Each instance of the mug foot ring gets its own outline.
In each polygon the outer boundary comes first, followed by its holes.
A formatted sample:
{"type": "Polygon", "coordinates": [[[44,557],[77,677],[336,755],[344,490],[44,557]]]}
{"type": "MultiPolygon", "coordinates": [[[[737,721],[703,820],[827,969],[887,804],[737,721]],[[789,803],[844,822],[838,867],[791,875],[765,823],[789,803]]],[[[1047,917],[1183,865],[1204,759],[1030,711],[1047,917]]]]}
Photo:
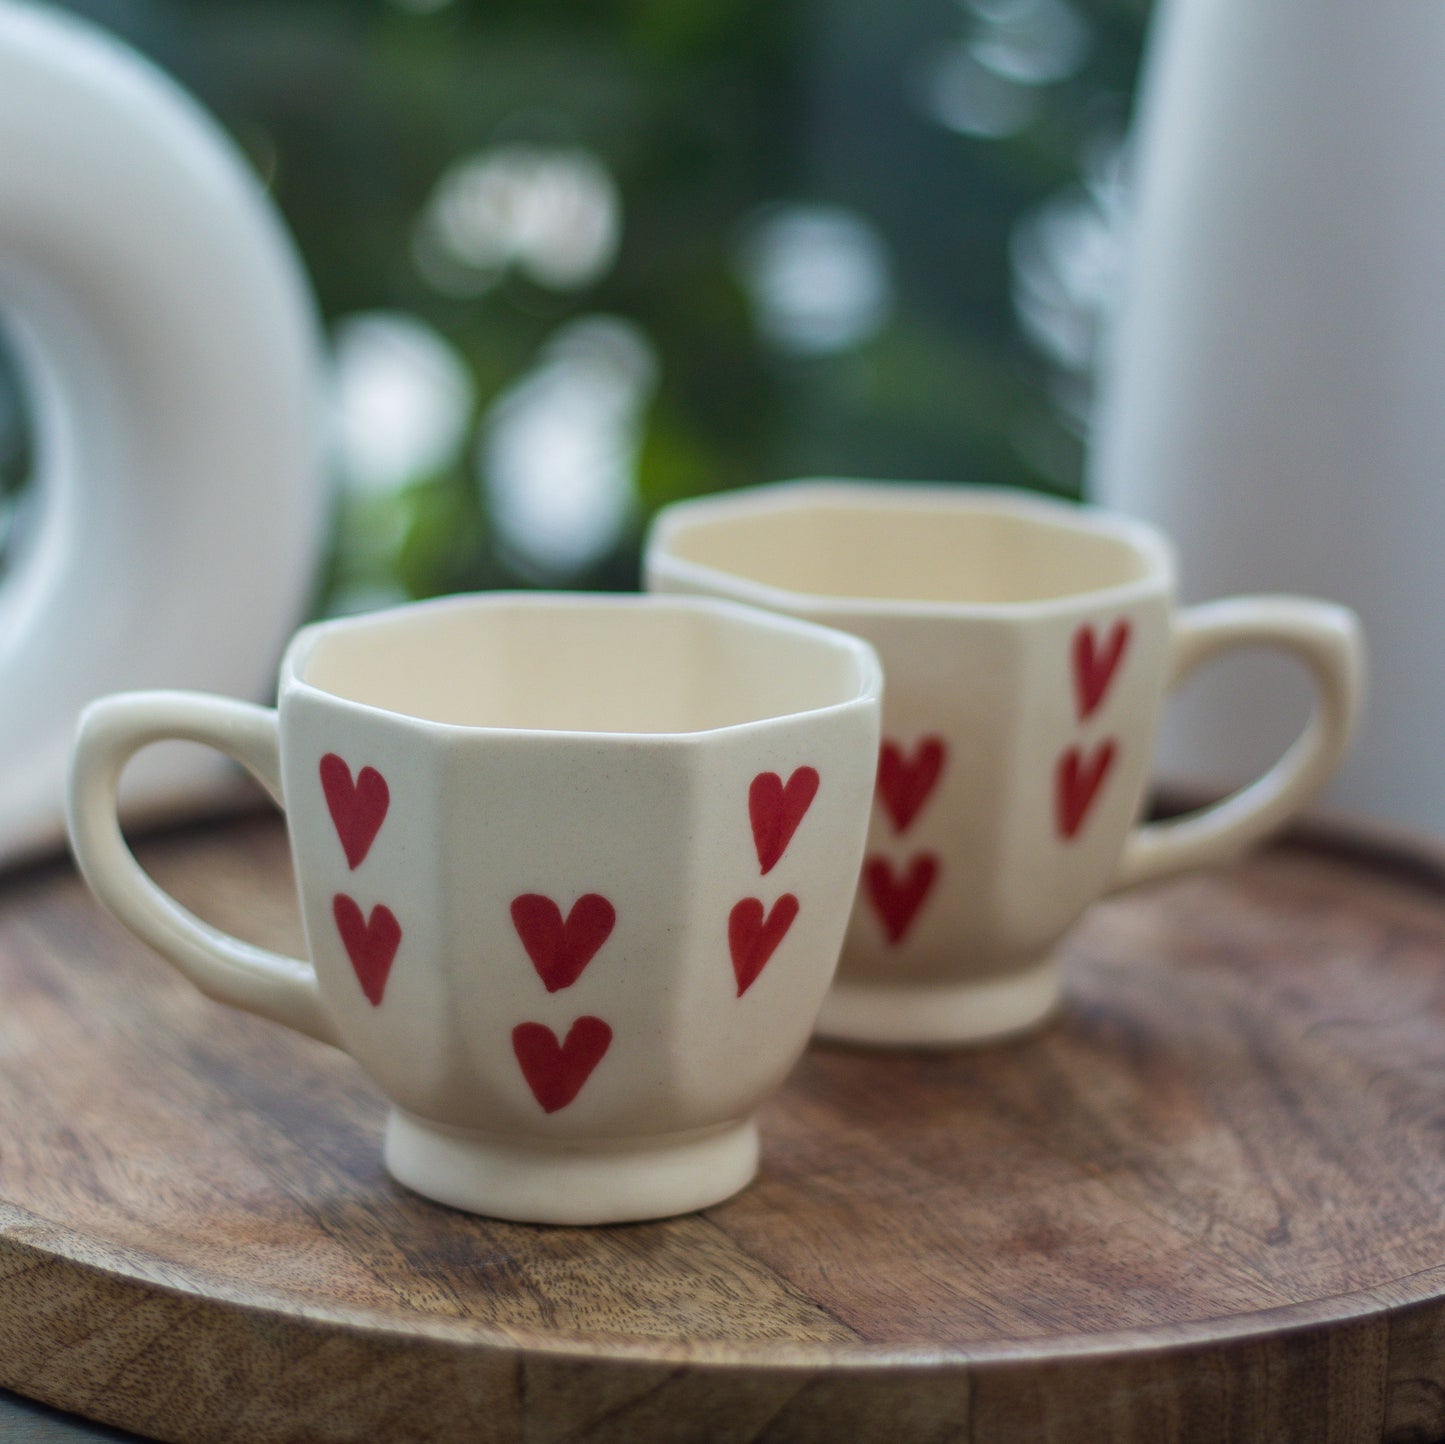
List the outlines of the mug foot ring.
{"type": "Polygon", "coordinates": [[[632,1140],[547,1144],[530,1143],[441,1125],[393,1108],[387,1122],[384,1146],[385,1165],[396,1181],[438,1202],[490,1217],[537,1223],[590,1225],[675,1216],[718,1203],[750,1183],[758,1168],[759,1143],[756,1125],[750,1120],[709,1130],[632,1140]]]}
{"type": "Polygon", "coordinates": [[[1000,977],[942,986],[835,982],[826,999],[814,1033],[819,1038],[884,1047],[949,1047],[984,1043],[1019,1034],[1041,1025],[1057,1008],[1062,992],[1061,965],[1050,955],[1019,970],[1000,977]]]}

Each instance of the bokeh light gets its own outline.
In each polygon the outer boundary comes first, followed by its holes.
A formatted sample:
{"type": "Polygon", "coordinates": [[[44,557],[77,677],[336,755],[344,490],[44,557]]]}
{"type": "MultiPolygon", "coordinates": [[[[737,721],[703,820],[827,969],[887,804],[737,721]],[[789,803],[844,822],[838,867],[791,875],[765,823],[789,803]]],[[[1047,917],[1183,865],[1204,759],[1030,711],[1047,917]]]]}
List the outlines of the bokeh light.
{"type": "Polygon", "coordinates": [[[349,488],[366,493],[389,493],[449,465],[464,447],[475,402],[475,387],[463,356],[434,329],[412,315],[396,312],[374,312],[342,318],[335,329],[333,370],[337,441],[342,478],[349,488]]]}
{"type": "Polygon", "coordinates": [[[601,159],[583,148],[557,148],[515,143],[492,148],[461,160],[441,177],[422,218],[414,247],[418,265],[429,281],[445,294],[468,295],[482,293],[512,266],[540,286],[559,291],[579,290],[598,281],[612,266],[621,239],[621,201],[615,184],[601,159]]]}
{"type": "Polygon", "coordinates": [[[1022,329],[1054,367],[1053,394],[1061,409],[1082,429],[1092,413],[1092,381],[1103,335],[1114,305],[1126,266],[1129,205],[1126,147],[1116,137],[1097,141],[1083,171],[1084,183],[1051,197],[1022,220],[1015,229],[1012,248],[1014,301],[1022,329]]]}
{"type": "Polygon", "coordinates": [[[968,47],[975,61],[996,75],[1021,84],[1037,86],[1055,84],[1077,73],[1087,57],[1091,38],[1089,25],[1069,0],[969,0],[968,7],[975,20],[975,33],[968,47]]]}
{"type": "Polygon", "coordinates": [[[739,269],[760,332],[774,347],[801,355],[821,355],[847,350],[869,339],[886,323],[892,307],[891,266],[887,246],[879,231],[864,216],[836,207],[792,205],[774,208],[747,224],[739,251],[739,269]]]}
{"type": "Polygon", "coordinates": [[[615,317],[588,316],[569,322],[549,339],[536,365],[498,398],[484,420],[478,447],[478,474],[498,538],[518,567],[543,582],[592,566],[617,545],[635,515],[637,458],[648,404],[658,377],[655,351],[637,325],[615,317]]]}
{"type": "Polygon", "coordinates": [[[917,86],[921,109],[944,127],[963,135],[987,139],[1002,139],[1020,132],[1033,122],[1040,112],[1040,100],[1034,88],[984,66],[964,42],[954,42],[942,46],[921,66],[917,86]]]}

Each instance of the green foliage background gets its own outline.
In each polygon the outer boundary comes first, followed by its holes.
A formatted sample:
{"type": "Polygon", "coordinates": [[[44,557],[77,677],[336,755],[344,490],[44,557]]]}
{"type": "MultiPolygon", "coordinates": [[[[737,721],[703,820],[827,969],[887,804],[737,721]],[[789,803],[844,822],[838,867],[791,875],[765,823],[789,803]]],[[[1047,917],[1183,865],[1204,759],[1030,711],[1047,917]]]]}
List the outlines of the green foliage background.
{"type": "MultiPolygon", "coordinates": [[[[1021,333],[1011,290],[1010,245],[1021,219],[1079,182],[1090,144],[1125,127],[1148,7],[1145,0],[1072,0],[1089,36],[1081,64],[1033,88],[1031,121],[1000,139],[958,134],[921,113],[907,82],[921,54],[1031,0],[489,0],[485,3],[384,0],[92,0],[63,6],[112,29],[160,62],[219,116],[260,170],[297,239],[327,322],[379,309],[414,314],[455,346],[474,380],[476,416],[534,362],[547,337],[571,317],[602,313],[634,321],[654,347],[659,371],[637,463],[637,522],[612,553],[561,585],[635,585],[639,533],[652,509],[676,498],[793,474],[948,478],[1076,493],[1084,441],[1076,415],[1059,403],[1056,369],[1021,333]],[[621,193],[624,231],[616,263],[594,285],[563,293],[511,272],[486,293],[462,300],[431,288],[413,261],[412,234],[437,180],[458,158],[509,139],[587,148],[603,161],[621,193]],[[790,200],[841,206],[868,220],[886,241],[893,263],[893,305],[887,324],[856,347],[817,357],[782,354],[759,334],[736,268],[739,228],[762,207],[790,200]]],[[[523,581],[494,541],[470,445],[430,474],[410,477],[391,495],[347,502],[338,524],[333,587],[388,586],[414,596],[523,581]]],[[[13,420],[0,438],[0,466],[13,493],[26,463],[25,439],[13,420]]]]}

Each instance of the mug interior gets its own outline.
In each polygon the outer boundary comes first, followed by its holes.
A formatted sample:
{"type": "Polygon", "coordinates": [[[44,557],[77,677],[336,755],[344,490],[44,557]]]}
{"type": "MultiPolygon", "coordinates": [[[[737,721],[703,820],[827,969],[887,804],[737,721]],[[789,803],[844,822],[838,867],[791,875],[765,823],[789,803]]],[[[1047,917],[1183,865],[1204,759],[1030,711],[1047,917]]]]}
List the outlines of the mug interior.
{"type": "Polygon", "coordinates": [[[320,627],[293,664],[300,681],[346,700],[433,722],[470,727],[605,733],[683,733],[704,731],[834,706],[868,695],[877,684],[869,653],[850,638],[718,603],[614,598],[547,599],[496,595],[419,605],[320,627]]]}
{"type": "Polygon", "coordinates": [[[727,498],[689,518],[683,513],[661,547],[669,557],[777,590],[821,597],[971,605],[1008,605],[1057,599],[1137,583],[1155,574],[1157,562],[1132,539],[1059,503],[948,496],[930,497],[926,488],[900,488],[847,496],[845,486],[817,495],[800,486],[793,500],[781,488],[764,502],[727,498]]]}

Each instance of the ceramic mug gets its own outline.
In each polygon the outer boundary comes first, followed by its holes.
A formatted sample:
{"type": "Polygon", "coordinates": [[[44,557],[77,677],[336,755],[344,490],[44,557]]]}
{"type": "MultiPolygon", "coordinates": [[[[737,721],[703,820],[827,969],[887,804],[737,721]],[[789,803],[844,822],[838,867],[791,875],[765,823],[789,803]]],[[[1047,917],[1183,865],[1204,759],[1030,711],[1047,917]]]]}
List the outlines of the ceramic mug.
{"type": "Polygon", "coordinates": [[[73,762],[69,814],[74,855],[101,902],[211,997],[272,1019],[350,1052],[391,1101],[384,1158],[395,1179],[436,1200],[478,1213],[537,1222],[596,1223],[675,1214],[717,1202],[748,1183],[758,1164],[754,1111],[804,1049],[837,960],[863,850],[879,734],[880,665],[865,642],[820,627],[707,600],[494,594],[426,603],[301,630],[283,658],[277,711],[197,693],[126,693],[97,701],[83,715],[73,762]],[[146,744],[171,737],[204,743],[244,763],[286,811],[309,960],[271,954],[198,922],[143,874],[116,824],[116,786],[125,761],[146,744]]]}
{"type": "Polygon", "coordinates": [[[1016,493],[917,485],[798,481],[676,504],[657,517],[646,550],[647,585],[655,592],[711,594],[844,629],[872,642],[883,661],[887,687],[875,806],[859,890],[836,981],[819,1018],[823,1036],[883,1045],[939,1045],[977,1041],[1028,1029],[1054,1010],[1062,988],[1055,945],[1090,903],[1109,891],[1232,857],[1293,815],[1337,767],[1355,725],[1361,692],[1362,650],[1357,620],[1346,608],[1300,598],[1255,596],[1178,610],[1172,550],[1158,530],[1119,515],[1016,493]],[[1208,657],[1238,645],[1281,647],[1305,663],[1319,701],[1309,728],[1271,771],[1224,802],[1179,820],[1139,825],[1161,702],[1171,686],[1208,657]]]}

